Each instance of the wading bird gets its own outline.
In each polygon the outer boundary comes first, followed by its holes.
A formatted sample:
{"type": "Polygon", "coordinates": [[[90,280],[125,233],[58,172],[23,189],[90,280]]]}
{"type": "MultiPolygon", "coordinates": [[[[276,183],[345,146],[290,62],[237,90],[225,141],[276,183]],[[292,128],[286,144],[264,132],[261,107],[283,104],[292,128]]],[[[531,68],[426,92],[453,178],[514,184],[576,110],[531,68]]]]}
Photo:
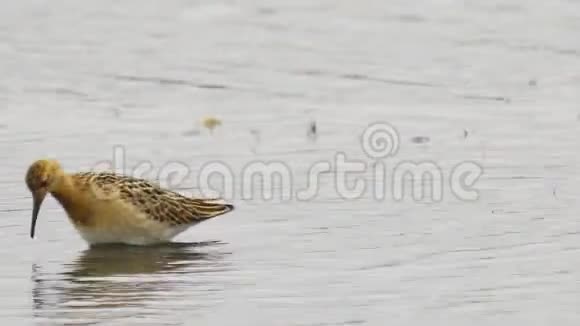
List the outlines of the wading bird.
{"type": "Polygon", "coordinates": [[[56,160],[43,159],[35,162],[29,167],[26,176],[26,183],[32,194],[33,205],[30,237],[34,237],[36,223],[40,208],[45,196],[49,193],[61,204],[75,228],[90,245],[106,243],[121,243],[135,245],[145,245],[168,242],[177,235],[197,223],[232,211],[235,206],[216,202],[216,199],[202,199],[190,198],[162,188],[145,180],[106,172],[96,172],[66,173],[56,160]]]}

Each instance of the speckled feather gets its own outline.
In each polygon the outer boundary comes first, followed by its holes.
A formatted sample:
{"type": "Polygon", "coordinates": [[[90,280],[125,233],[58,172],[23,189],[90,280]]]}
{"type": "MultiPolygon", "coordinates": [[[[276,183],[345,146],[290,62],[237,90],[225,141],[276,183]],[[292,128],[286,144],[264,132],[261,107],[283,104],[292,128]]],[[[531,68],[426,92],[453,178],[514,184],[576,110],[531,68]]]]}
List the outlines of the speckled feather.
{"type": "Polygon", "coordinates": [[[108,172],[83,172],[70,175],[75,184],[81,189],[93,188],[93,193],[97,194],[101,200],[119,199],[129,204],[149,218],[156,221],[169,224],[173,226],[178,226],[197,223],[226,213],[233,209],[232,205],[216,203],[214,199],[197,199],[187,197],[175,192],[163,189],[155,183],[145,180],[116,174],[108,172]]]}

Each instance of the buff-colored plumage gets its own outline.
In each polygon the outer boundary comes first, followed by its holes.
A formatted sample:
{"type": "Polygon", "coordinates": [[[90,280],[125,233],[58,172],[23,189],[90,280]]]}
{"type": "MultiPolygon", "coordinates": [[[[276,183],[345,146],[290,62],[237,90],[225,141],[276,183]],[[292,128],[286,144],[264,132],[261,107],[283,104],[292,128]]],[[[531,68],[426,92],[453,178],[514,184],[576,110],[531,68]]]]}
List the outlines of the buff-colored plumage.
{"type": "Polygon", "coordinates": [[[88,172],[68,174],[63,171],[56,160],[39,160],[32,164],[27,173],[26,182],[33,195],[34,204],[31,236],[34,236],[34,227],[39,208],[46,194],[50,193],[63,207],[72,223],[84,239],[91,244],[108,243],[123,243],[139,245],[151,244],[170,241],[173,237],[200,222],[232,211],[234,206],[217,202],[211,199],[195,199],[167,190],[145,180],[104,172],[88,172]]]}

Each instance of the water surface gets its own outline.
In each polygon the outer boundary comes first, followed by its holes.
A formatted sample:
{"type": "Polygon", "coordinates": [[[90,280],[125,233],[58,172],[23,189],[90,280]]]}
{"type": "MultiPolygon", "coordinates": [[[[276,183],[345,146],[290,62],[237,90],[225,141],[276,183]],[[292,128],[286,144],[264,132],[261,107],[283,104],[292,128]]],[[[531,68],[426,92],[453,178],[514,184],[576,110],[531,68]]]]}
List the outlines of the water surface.
{"type": "MultiPolygon", "coordinates": [[[[580,289],[580,223],[578,218],[580,78],[580,4],[573,1],[389,1],[106,1],[94,2],[25,0],[0,5],[0,157],[3,169],[0,175],[0,320],[15,325],[142,325],[416,325],[577,324],[580,289]],[[168,162],[182,162],[192,169],[182,188],[196,188],[196,174],[212,159],[229,166],[236,176],[233,199],[237,211],[193,228],[175,239],[185,244],[150,248],[88,248],[72,228],[55,200],[47,199],[39,219],[37,239],[28,238],[31,199],[22,179],[29,163],[43,156],[57,157],[68,171],[86,170],[112,158],[115,145],[124,147],[127,169],[145,161],[157,169],[168,162]],[[443,201],[431,204],[391,198],[376,200],[369,192],[356,199],[343,199],[334,188],[334,171],[321,176],[319,195],[309,201],[245,199],[241,197],[240,171],[252,161],[284,161],[292,170],[295,190],[307,184],[307,173],[313,162],[333,160],[337,151],[371,165],[375,162],[362,151],[359,138],[367,124],[385,120],[397,128],[401,141],[399,151],[385,162],[390,167],[401,161],[434,161],[446,175],[459,163],[472,160],[485,169],[476,187],[481,193],[478,201],[461,201],[445,188],[443,201]],[[224,124],[210,134],[199,122],[203,116],[220,116],[224,124]],[[307,137],[310,122],[316,121],[317,137],[307,137]]],[[[371,172],[357,175],[371,183],[371,172]]]]}

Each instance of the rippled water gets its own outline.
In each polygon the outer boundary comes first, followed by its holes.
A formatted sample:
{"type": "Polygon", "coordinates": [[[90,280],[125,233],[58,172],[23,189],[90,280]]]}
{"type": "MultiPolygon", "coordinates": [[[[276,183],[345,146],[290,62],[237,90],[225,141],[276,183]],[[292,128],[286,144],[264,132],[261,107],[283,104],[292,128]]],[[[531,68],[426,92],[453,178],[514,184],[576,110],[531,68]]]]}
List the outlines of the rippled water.
{"type": "MultiPolygon", "coordinates": [[[[490,325],[515,323],[577,325],[580,290],[580,221],[578,214],[580,99],[580,3],[573,1],[301,1],[103,1],[95,2],[27,0],[0,4],[0,157],[3,169],[0,178],[0,319],[7,324],[200,325],[440,325],[490,325]],[[176,239],[180,244],[147,248],[118,247],[91,249],[77,236],[53,198],[45,202],[39,221],[37,239],[28,238],[31,199],[22,181],[27,165],[42,156],[57,157],[68,171],[86,170],[112,157],[115,145],[124,147],[127,169],[147,161],[157,170],[168,162],[188,164],[192,172],[182,187],[196,189],[196,176],[209,161],[219,161],[233,170],[236,211],[193,228],[176,239]],[[400,150],[386,161],[387,170],[399,161],[435,162],[447,178],[455,165],[472,160],[485,170],[476,185],[480,196],[476,202],[458,200],[446,185],[441,203],[396,201],[390,193],[376,201],[369,190],[358,199],[343,199],[334,187],[335,170],[321,175],[319,195],[310,200],[264,200],[242,197],[241,172],[252,161],[283,161],[293,172],[293,193],[308,183],[307,172],[314,162],[334,160],[337,151],[371,166],[376,163],[364,153],[359,142],[365,126],[376,121],[387,121],[399,131],[400,150]],[[210,134],[199,122],[203,116],[218,116],[224,123],[210,134]],[[312,121],[316,121],[317,137],[307,136],[312,121]]],[[[371,185],[374,177],[368,170],[357,175],[371,185]]]]}

